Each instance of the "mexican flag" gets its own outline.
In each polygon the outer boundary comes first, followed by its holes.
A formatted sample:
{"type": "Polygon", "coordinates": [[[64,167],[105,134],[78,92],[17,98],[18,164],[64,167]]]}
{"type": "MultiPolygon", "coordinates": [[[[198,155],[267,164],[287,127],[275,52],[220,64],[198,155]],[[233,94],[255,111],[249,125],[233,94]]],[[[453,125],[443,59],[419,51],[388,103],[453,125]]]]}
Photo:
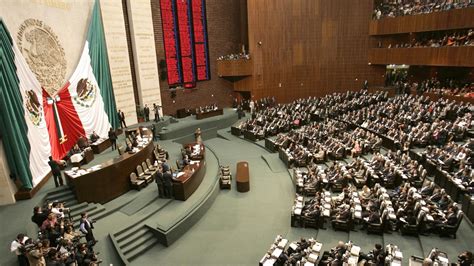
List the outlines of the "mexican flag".
{"type": "Polygon", "coordinates": [[[44,114],[44,108],[42,92],[42,88],[33,72],[30,69],[16,44],[12,39],[3,20],[0,17],[0,88],[0,126],[1,138],[4,148],[10,172],[18,178],[25,189],[31,189],[39,183],[50,171],[48,160],[51,150],[47,126],[44,114]]]}
{"type": "Polygon", "coordinates": [[[47,104],[45,115],[47,117],[49,133],[51,144],[51,151],[54,159],[62,159],[74,145],[81,136],[88,138],[94,131],[102,138],[107,138],[109,129],[118,127],[118,121],[111,79],[104,34],[100,10],[99,1],[96,1],[94,7],[86,41],[78,64],[74,72],[67,83],[54,96],[44,95],[44,100],[47,104]]]}
{"type": "Polygon", "coordinates": [[[85,45],[76,69],[66,84],[54,95],[49,95],[41,86],[27,64],[20,51],[16,46],[2,18],[0,18],[0,138],[12,176],[18,177],[24,189],[33,189],[50,171],[48,161],[50,155],[56,160],[63,159],[68,152],[81,136],[88,137],[94,130],[100,136],[106,138],[110,127],[118,128],[118,121],[102,22],[98,0],[96,0],[93,11],[85,45]]]}

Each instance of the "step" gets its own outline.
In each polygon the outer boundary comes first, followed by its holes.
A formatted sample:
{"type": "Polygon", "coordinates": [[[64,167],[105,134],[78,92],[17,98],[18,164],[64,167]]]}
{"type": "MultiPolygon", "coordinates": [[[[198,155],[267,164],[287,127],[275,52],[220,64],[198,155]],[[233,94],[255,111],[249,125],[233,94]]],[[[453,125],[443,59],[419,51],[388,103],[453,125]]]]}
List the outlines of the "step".
{"type": "Polygon", "coordinates": [[[75,199],[71,201],[67,201],[66,204],[67,204],[66,207],[71,208],[73,206],[79,205],[78,201],[76,200],[78,199],[73,198],[75,199]]]}
{"type": "MultiPolygon", "coordinates": [[[[156,204],[152,206],[151,205],[146,207],[141,210],[136,214],[134,215],[138,215],[140,216],[142,221],[143,221],[154,215],[159,211],[175,200],[167,199],[160,199],[160,200],[159,204],[156,204]]],[[[113,233],[113,236],[116,238],[125,233],[130,232],[130,230],[136,230],[133,228],[137,228],[137,224],[141,223],[139,222],[141,221],[136,221],[135,223],[131,223],[123,228],[113,233]]]]}
{"type": "Polygon", "coordinates": [[[127,237],[123,237],[119,240],[116,241],[119,243],[119,248],[123,249],[127,246],[138,240],[138,238],[139,238],[145,234],[149,233],[150,232],[148,228],[144,226],[143,226],[132,234],[127,237]]]}
{"type": "Polygon", "coordinates": [[[72,195],[74,194],[72,190],[68,189],[66,190],[62,190],[58,192],[52,193],[53,194],[48,193],[45,197],[45,200],[49,201],[53,201],[60,198],[70,195],[72,195]]]}
{"type": "Polygon", "coordinates": [[[71,212],[71,217],[80,216],[82,212],[88,212],[97,208],[97,205],[92,203],[93,204],[88,204],[83,208],[77,209],[71,212]]]}
{"type": "Polygon", "coordinates": [[[101,214],[101,213],[105,211],[105,208],[101,205],[97,205],[95,206],[98,207],[93,210],[89,212],[88,211],[88,215],[91,219],[96,220],[97,220],[96,217],[101,214]]]}
{"type": "Polygon", "coordinates": [[[67,203],[69,201],[76,200],[76,199],[75,195],[71,192],[69,193],[62,194],[56,197],[48,197],[47,196],[46,201],[51,202],[63,202],[67,203]]]}
{"type": "Polygon", "coordinates": [[[138,246],[129,253],[125,255],[128,261],[132,261],[139,256],[144,253],[158,243],[158,239],[153,236],[139,246],[138,246]]]}
{"type": "Polygon", "coordinates": [[[46,193],[45,197],[51,196],[59,193],[63,193],[65,191],[72,191],[72,190],[69,186],[65,185],[67,186],[63,186],[56,188],[55,188],[50,191],[46,193]]]}
{"type": "MultiPolygon", "coordinates": [[[[105,211],[105,209],[102,205],[98,205],[94,204],[94,208],[92,210],[88,211],[87,211],[89,219],[92,220],[97,220],[96,217],[101,213],[105,211]]],[[[75,227],[76,225],[79,226],[81,217],[79,212],[79,216],[73,218],[75,222],[74,223],[75,227]]]]}
{"type": "Polygon", "coordinates": [[[143,245],[149,241],[151,239],[156,239],[154,235],[151,231],[147,231],[146,233],[136,238],[136,240],[128,245],[121,249],[122,251],[125,256],[129,257],[129,254],[133,252],[134,250],[138,249],[143,245]]]}
{"type": "Polygon", "coordinates": [[[140,224],[135,224],[134,226],[130,227],[123,231],[115,234],[114,236],[119,244],[121,242],[123,241],[128,238],[129,238],[137,232],[144,228],[143,224],[139,223],[140,224]]]}
{"type": "Polygon", "coordinates": [[[72,212],[76,212],[78,210],[83,208],[87,206],[89,204],[86,202],[81,202],[83,203],[75,204],[69,207],[71,213],[72,212]]]}

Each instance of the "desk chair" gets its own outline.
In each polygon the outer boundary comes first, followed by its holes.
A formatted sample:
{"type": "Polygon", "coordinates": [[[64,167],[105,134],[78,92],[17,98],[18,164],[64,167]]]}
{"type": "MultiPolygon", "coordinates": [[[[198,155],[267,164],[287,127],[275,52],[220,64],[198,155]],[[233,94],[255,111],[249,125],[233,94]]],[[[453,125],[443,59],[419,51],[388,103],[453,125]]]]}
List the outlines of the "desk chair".
{"type": "Polygon", "coordinates": [[[137,175],[133,172],[130,175],[130,180],[133,188],[139,190],[144,187],[146,187],[147,183],[143,180],[138,179],[137,175]]]}
{"type": "Polygon", "coordinates": [[[137,174],[139,179],[146,181],[147,184],[152,182],[153,181],[153,177],[149,174],[145,174],[141,165],[138,165],[136,168],[137,174]]]}

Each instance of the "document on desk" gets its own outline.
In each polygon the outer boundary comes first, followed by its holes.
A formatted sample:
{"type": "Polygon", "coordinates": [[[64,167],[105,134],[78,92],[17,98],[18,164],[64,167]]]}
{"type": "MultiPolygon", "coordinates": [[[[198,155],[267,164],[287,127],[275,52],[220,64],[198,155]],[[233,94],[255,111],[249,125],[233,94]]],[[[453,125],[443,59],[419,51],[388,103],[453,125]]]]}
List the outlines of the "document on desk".
{"type": "Polygon", "coordinates": [[[179,172],[178,174],[177,172],[176,178],[178,178],[185,174],[184,172],[179,172]]]}

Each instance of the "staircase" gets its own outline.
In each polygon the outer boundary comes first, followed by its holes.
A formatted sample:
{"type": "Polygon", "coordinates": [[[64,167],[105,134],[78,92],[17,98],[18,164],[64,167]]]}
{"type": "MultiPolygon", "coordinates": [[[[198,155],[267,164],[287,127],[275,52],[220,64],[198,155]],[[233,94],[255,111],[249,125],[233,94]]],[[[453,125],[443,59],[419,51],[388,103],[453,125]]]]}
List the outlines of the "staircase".
{"type": "Polygon", "coordinates": [[[158,238],[154,236],[153,230],[144,223],[141,223],[134,226],[128,228],[112,235],[112,233],[110,236],[116,248],[118,246],[119,254],[123,261],[127,264],[131,262],[140,255],[144,253],[158,243],[158,238]]]}
{"type": "Polygon", "coordinates": [[[69,208],[70,212],[70,217],[74,223],[74,227],[78,229],[81,216],[81,213],[87,212],[90,219],[95,220],[101,219],[106,216],[106,210],[101,204],[82,202],[84,203],[78,203],[74,191],[70,187],[66,186],[62,186],[47,193],[42,203],[51,202],[63,202],[66,208],[69,208]]]}

